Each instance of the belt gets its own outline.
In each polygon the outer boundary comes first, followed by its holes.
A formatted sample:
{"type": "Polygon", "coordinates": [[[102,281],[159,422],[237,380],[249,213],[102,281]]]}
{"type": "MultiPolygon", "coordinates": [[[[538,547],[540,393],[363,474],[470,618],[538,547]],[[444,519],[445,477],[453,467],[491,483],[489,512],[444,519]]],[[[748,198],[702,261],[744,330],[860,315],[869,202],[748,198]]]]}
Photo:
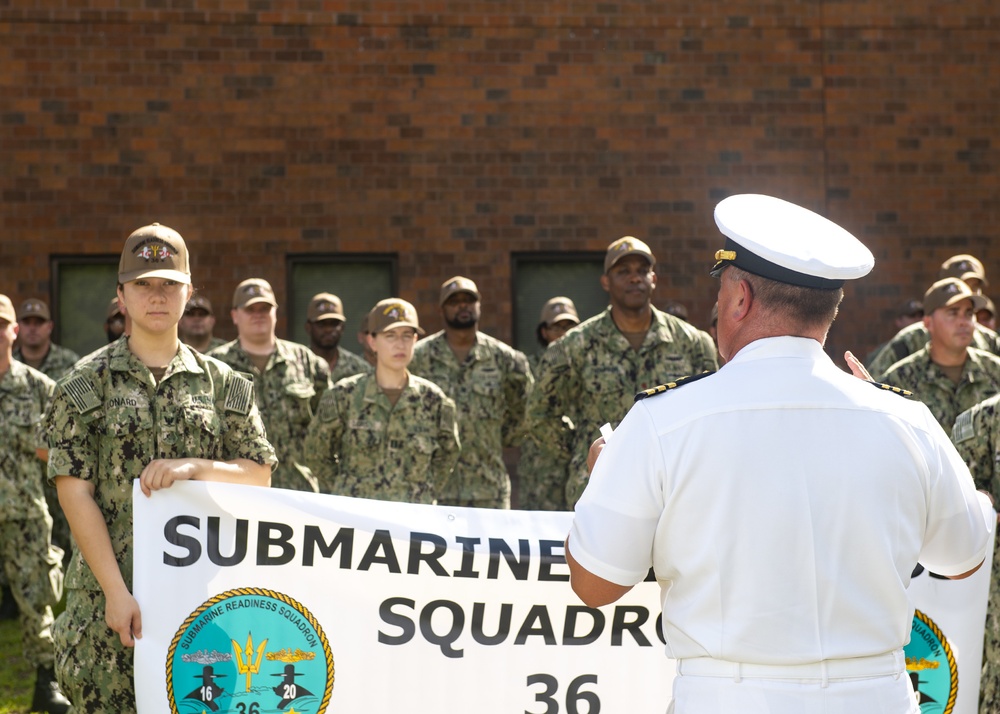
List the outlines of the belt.
{"type": "Polygon", "coordinates": [[[739,682],[745,678],[787,680],[814,680],[823,684],[833,680],[880,677],[892,675],[897,678],[906,672],[905,657],[902,648],[894,651],[872,656],[825,660],[817,662],[793,665],[775,665],[735,662],[705,657],[678,659],[676,673],[680,676],[724,677],[739,682]]]}

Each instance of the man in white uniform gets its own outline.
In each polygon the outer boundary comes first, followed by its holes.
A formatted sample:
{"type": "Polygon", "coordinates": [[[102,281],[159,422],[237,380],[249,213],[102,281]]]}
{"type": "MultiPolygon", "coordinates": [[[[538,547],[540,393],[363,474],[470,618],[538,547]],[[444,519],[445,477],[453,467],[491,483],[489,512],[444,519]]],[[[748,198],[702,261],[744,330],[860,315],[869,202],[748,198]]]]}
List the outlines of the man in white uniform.
{"type": "Polygon", "coordinates": [[[967,577],[981,565],[992,534],[992,512],[951,443],[926,407],[839,370],[821,349],[842,297],[843,280],[865,276],[875,266],[872,254],[852,235],[813,212],[769,196],[739,195],[724,200],[716,207],[716,221],[728,240],[712,273],[720,278],[718,344],[727,365],[711,376],[644,393],[608,440],[595,443],[591,457],[600,455],[577,509],[566,547],[574,590],[593,608],[615,601],[653,569],[662,589],[663,628],[669,656],[678,660],[672,709],[675,714],[762,713],[802,714],[919,713],[901,649],[909,637],[913,612],[905,591],[916,563],[947,577],[967,577]]]}

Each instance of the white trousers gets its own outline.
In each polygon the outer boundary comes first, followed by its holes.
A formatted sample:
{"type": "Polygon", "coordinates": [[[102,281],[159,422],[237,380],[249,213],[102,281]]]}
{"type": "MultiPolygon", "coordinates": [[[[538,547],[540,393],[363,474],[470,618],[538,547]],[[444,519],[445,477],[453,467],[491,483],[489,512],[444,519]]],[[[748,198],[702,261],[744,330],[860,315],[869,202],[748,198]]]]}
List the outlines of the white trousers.
{"type": "Polygon", "coordinates": [[[738,682],[730,678],[684,675],[675,677],[673,684],[673,698],[667,714],[921,714],[908,676],[904,674],[898,677],[890,675],[861,679],[830,680],[825,686],[815,680],[777,680],[745,678],[738,682]]]}

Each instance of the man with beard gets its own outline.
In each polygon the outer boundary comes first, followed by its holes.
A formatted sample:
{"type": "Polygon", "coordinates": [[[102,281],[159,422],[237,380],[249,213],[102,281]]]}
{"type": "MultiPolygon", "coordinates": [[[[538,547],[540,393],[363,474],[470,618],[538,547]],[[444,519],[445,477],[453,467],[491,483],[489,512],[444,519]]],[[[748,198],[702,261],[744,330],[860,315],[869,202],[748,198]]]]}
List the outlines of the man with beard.
{"type": "Polygon", "coordinates": [[[931,339],[923,348],[894,364],[885,374],[882,381],[887,384],[909,390],[929,408],[944,430],[950,435],[957,416],[978,403],[1000,392],[1000,356],[972,347],[975,324],[975,312],[984,305],[985,299],[960,278],[945,278],[933,284],[925,294],[923,302],[925,313],[923,321],[931,339]]]}
{"type": "Polygon", "coordinates": [[[339,297],[330,293],[318,293],[311,299],[307,309],[306,332],[310,340],[310,349],[318,356],[327,361],[331,372],[331,383],[335,383],[341,379],[364,372],[371,372],[371,365],[360,357],[339,346],[346,320],[342,302],[339,297]]]}
{"type": "Polygon", "coordinates": [[[475,283],[466,277],[457,276],[445,281],[441,286],[439,302],[445,326],[443,330],[417,342],[409,371],[436,383],[456,403],[461,450],[449,491],[439,494],[438,504],[498,508],[510,508],[511,483],[503,458],[503,447],[516,446],[521,434],[527,400],[533,381],[525,354],[477,330],[481,314],[480,294],[475,283]]]}
{"type": "Polygon", "coordinates": [[[607,248],[601,285],[609,296],[610,305],[605,311],[585,321],[546,349],[538,369],[537,384],[530,399],[526,437],[534,441],[538,449],[549,452],[550,467],[563,469],[568,507],[573,508],[588,480],[586,460],[591,442],[600,435],[600,427],[607,422],[615,427],[628,411],[635,393],[688,376],[717,369],[716,349],[711,336],[678,318],[656,309],[651,303],[656,284],[655,259],[647,244],[629,235],[615,241],[607,248]],[[568,450],[566,446],[564,414],[574,426],[568,450]]]}

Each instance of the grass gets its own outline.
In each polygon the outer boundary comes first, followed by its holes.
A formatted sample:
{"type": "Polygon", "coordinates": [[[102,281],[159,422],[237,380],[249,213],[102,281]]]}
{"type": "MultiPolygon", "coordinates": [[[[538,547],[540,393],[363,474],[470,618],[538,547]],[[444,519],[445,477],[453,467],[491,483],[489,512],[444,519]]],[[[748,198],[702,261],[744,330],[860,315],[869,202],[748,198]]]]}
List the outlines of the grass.
{"type": "Polygon", "coordinates": [[[0,620],[0,714],[26,714],[29,710],[34,681],[34,670],[25,661],[22,655],[19,622],[15,619],[0,620]]]}

